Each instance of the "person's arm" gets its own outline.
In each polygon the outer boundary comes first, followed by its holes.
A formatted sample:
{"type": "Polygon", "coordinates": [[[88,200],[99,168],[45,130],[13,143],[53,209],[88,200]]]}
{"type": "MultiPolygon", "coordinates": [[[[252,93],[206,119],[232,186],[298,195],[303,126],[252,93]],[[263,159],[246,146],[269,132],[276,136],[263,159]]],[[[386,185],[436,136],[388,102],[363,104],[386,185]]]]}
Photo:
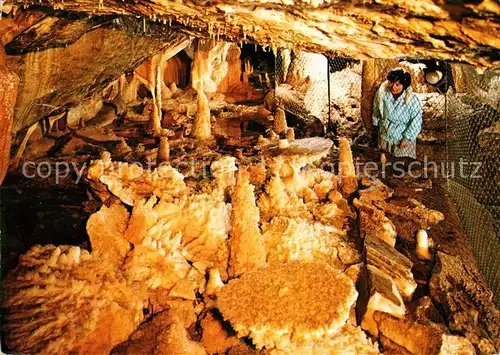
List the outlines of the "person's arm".
{"type": "Polygon", "coordinates": [[[409,142],[411,141],[415,141],[417,137],[421,130],[422,124],[422,108],[419,99],[415,97],[412,99],[416,101],[410,103],[409,108],[410,113],[411,117],[408,123],[406,128],[403,133],[403,138],[409,142]]]}
{"type": "Polygon", "coordinates": [[[374,127],[378,126],[379,122],[380,121],[382,117],[381,118],[380,106],[382,98],[381,97],[383,92],[382,90],[384,85],[382,84],[377,91],[374,98],[372,110],[372,123],[374,127]]]}
{"type": "Polygon", "coordinates": [[[372,108],[372,125],[373,125],[371,133],[371,144],[369,144],[373,147],[377,147],[378,143],[378,130],[377,126],[378,126],[381,119],[381,112],[380,108],[382,91],[382,86],[384,85],[381,85],[377,91],[374,97],[372,108]]]}

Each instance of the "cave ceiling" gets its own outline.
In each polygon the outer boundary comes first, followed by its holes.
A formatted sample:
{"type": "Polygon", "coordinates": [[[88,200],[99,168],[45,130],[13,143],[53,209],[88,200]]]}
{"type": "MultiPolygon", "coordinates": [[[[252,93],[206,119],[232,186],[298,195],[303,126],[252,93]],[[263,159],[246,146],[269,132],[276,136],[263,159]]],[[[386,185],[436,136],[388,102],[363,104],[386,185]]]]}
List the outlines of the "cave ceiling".
{"type": "MultiPolygon", "coordinates": [[[[384,0],[373,1],[273,0],[169,1],[68,0],[64,1],[26,0],[18,2],[7,1],[4,5],[4,13],[9,13],[32,7],[71,12],[77,22],[68,36],[67,30],[51,31],[51,45],[62,45],[74,40],[78,33],[97,27],[114,17],[138,17],[145,31],[151,22],[198,37],[209,37],[238,42],[246,41],[256,43],[272,49],[286,47],[359,59],[378,58],[426,57],[464,61],[483,69],[497,66],[499,62],[500,5],[494,0],[475,1],[409,0],[390,1],[384,0]],[[83,21],[82,16],[91,16],[83,21]]],[[[14,40],[7,48],[14,52],[28,46],[40,48],[40,41],[47,41],[47,32],[44,37],[37,35],[37,15],[25,15],[27,23],[19,24],[17,36],[9,39],[14,40]]],[[[9,43],[4,30],[2,34],[4,45],[9,43]]],[[[10,35],[17,32],[11,29],[10,35]]]]}

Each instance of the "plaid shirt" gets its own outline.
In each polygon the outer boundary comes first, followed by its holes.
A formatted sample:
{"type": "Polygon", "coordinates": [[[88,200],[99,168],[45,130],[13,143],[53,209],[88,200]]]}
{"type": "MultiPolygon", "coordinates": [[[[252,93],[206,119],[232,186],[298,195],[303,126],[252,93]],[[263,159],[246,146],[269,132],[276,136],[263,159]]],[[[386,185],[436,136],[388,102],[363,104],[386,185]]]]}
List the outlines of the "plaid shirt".
{"type": "Polygon", "coordinates": [[[422,106],[417,96],[412,93],[411,85],[395,100],[388,86],[388,82],[384,82],[378,90],[374,100],[373,109],[373,126],[380,126],[379,131],[380,136],[387,141],[393,144],[398,144],[404,138],[409,141],[415,141],[421,130],[422,122],[422,106]]]}

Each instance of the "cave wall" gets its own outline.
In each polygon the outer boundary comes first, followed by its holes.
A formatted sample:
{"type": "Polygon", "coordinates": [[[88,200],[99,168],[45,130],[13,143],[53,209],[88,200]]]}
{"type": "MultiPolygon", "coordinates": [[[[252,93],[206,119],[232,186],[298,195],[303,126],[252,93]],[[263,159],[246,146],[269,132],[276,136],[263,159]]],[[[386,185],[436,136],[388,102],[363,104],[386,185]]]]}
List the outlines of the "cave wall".
{"type": "Polygon", "coordinates": [[[190,70],[191,62],[190,58],[186,55],[179,55],[182,53],[179,53],[167,61],[163,74],[163,79],[167,85],[170,83],[175,83],[177,87],[183,88],[188,86],[190,77],[190,70]]]}
{"type": "Polygon", "coordinates": [[[10,151],[11,139],[12,131],[13,115],[19,81],[19,79],[15,73],[11,70],[7,64],[7,58],[1,45],[0,48],[0,184],[2,183],[8,170],[10,151]]]}
{"type": "Polygon", "coordinates": [[[14,116],[13,129],[14,133],[32,125],[44,116],[56,115],[65,107],[76,106],[83,101],[90,99],[95,93],[104,89],[107,85],[125,72],[137,67],[140,63],[162,50],[172,49],[173,56],[190,42],[187,36],[177,32],[161,30],[153,24],[146,33],[140,33],[134,21],[124,22],[111,22],[90,27],[88,18],[79,19],[71,22],[71,26],[65,28],[65,36],[51,36],[52,24],[62,20],[57,17],[44,17],[43,24],[39,22],[32,27],[24,30],[6,44],[9,65],[21,79],[14,116]],[[72,43],[59,43],[63,38],[67,40],[72,39],[72,43]]]}

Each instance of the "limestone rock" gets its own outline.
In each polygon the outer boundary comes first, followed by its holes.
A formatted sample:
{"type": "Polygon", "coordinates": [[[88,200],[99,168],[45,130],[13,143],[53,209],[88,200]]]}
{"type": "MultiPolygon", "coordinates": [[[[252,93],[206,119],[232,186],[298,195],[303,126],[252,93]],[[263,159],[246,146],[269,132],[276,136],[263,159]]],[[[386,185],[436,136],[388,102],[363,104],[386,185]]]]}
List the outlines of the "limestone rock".
{"type": "Polygon", "coordinates": [[[362,316],[361,327],[372,335],[379,336],[378,324],[374,315],[378,312],[384,312],[395,316],[399,318],[403,318],[406,310],[404,303],[396,286],[390,276],[384,272],[368,264],[367,272],[362,281],[365,285],[367,291],[367,295],[363,295],[364,311],[362,316]]]}
{"type": "Polygon", "coordinates": [[[422,325],[403,319],[396,318],[386,313],[376,312],[374,318],[381,334],[388,338],[392,341],[408,350],[411,354],[418,354],[422,355],[427,354],[437,354],[441,346],[441,342],[442,332],[436,329],[426,327],[422,325]]]}
{"type": "Polygon", "coordinates": [[[6,342],[11,349],[16,351],[42,354],[65,353],[107,353],[116,345],[126,340],[143,319],[143,308],[146,304],[146,296],[141,288],[131,287],[117,269],[115,263],[110,263],[108,259],[91,255],[86,251],[74,246],[49,246],[36,246],[20,257],[20,263],[10,274],[4,284],[6,316],[9,324],[6,328],[6,342]]]}
{"type": "Polygon", "coordinates": [[[128,213],[123,205],[112,205],[108,208],[104,204],[99,211],[91,215],[87,223],[87,231],[90,240],[93,253],[107,259],[111,262],[118,266],[122,264],[131,246],[124,236],[127,226],[129,218],[128,213]]]}
{"type": "Polygon", "coordinates": [[[395,247],[397,233],[394,225],[384,213],[383,211],[369,205],[358,202],[354,199],[354,205],[360,208],[360,231],[363,236],[373,236],[382,240],[392,247],[395,247]]]}
{"type": "Polygon", "coordinates": [[[147,323],[142,324],[130,337],[128,341],[120,345],[113,350],[112,354],[126,354],[130,355],[137,354],[146,354],[161,355],[165,354],[178,355],[190,354],[197,355],[205,355],[206,353],[200,343],[191,340],[183,326],[171,311],[164,311],[154,316],[152,320],[147,323]]]}
{"type": "Polygon", "coordinates": [[[397,250],[378,238],[373,236],[366,236],[364,245],[367,264],[373,266],[389,275],[396,285],[401,295],[406,299],[410,299],[417,286],[411,271],[413,264],[410,260],[400,253],[397,250]]]}
{"type": "Polygon", "coordinates": [[[225,329],[222,321],[214,317],[213,313],[209,312],[205,318],[201,321],[201,325],[203,332],[202,342],[207,353],[210,354],[225,353],[229,348],[238,343],[238,339],[234,335],[230,336],[225,329]]]}
{"type": "Polygon", "coordinates": [[[436,328],[428,327],[406,319],[398,319],[388,314],[377,312],[374,317],[382,334],[393,342],[404,348],[412,354],[420,355],[433,354],[455,354],[472,355],[476,354],[473,346],[468,340],[462,337],[449,335],[436,328]]]}
{"type": "Polygon", "coordinates": [[[500,347],[499,341],[500,327],[500,313],[492,301],[492,295],[478,271],[473,267],[469,267],[455,256],[449,255],[442,252],[436,252],[436,265],[429,284],[431,297],[435,302],[439,302],[443,307],[448,320],[450,329],[464,336],[478,349],[484,353],[495,353],[500,347]]]}

